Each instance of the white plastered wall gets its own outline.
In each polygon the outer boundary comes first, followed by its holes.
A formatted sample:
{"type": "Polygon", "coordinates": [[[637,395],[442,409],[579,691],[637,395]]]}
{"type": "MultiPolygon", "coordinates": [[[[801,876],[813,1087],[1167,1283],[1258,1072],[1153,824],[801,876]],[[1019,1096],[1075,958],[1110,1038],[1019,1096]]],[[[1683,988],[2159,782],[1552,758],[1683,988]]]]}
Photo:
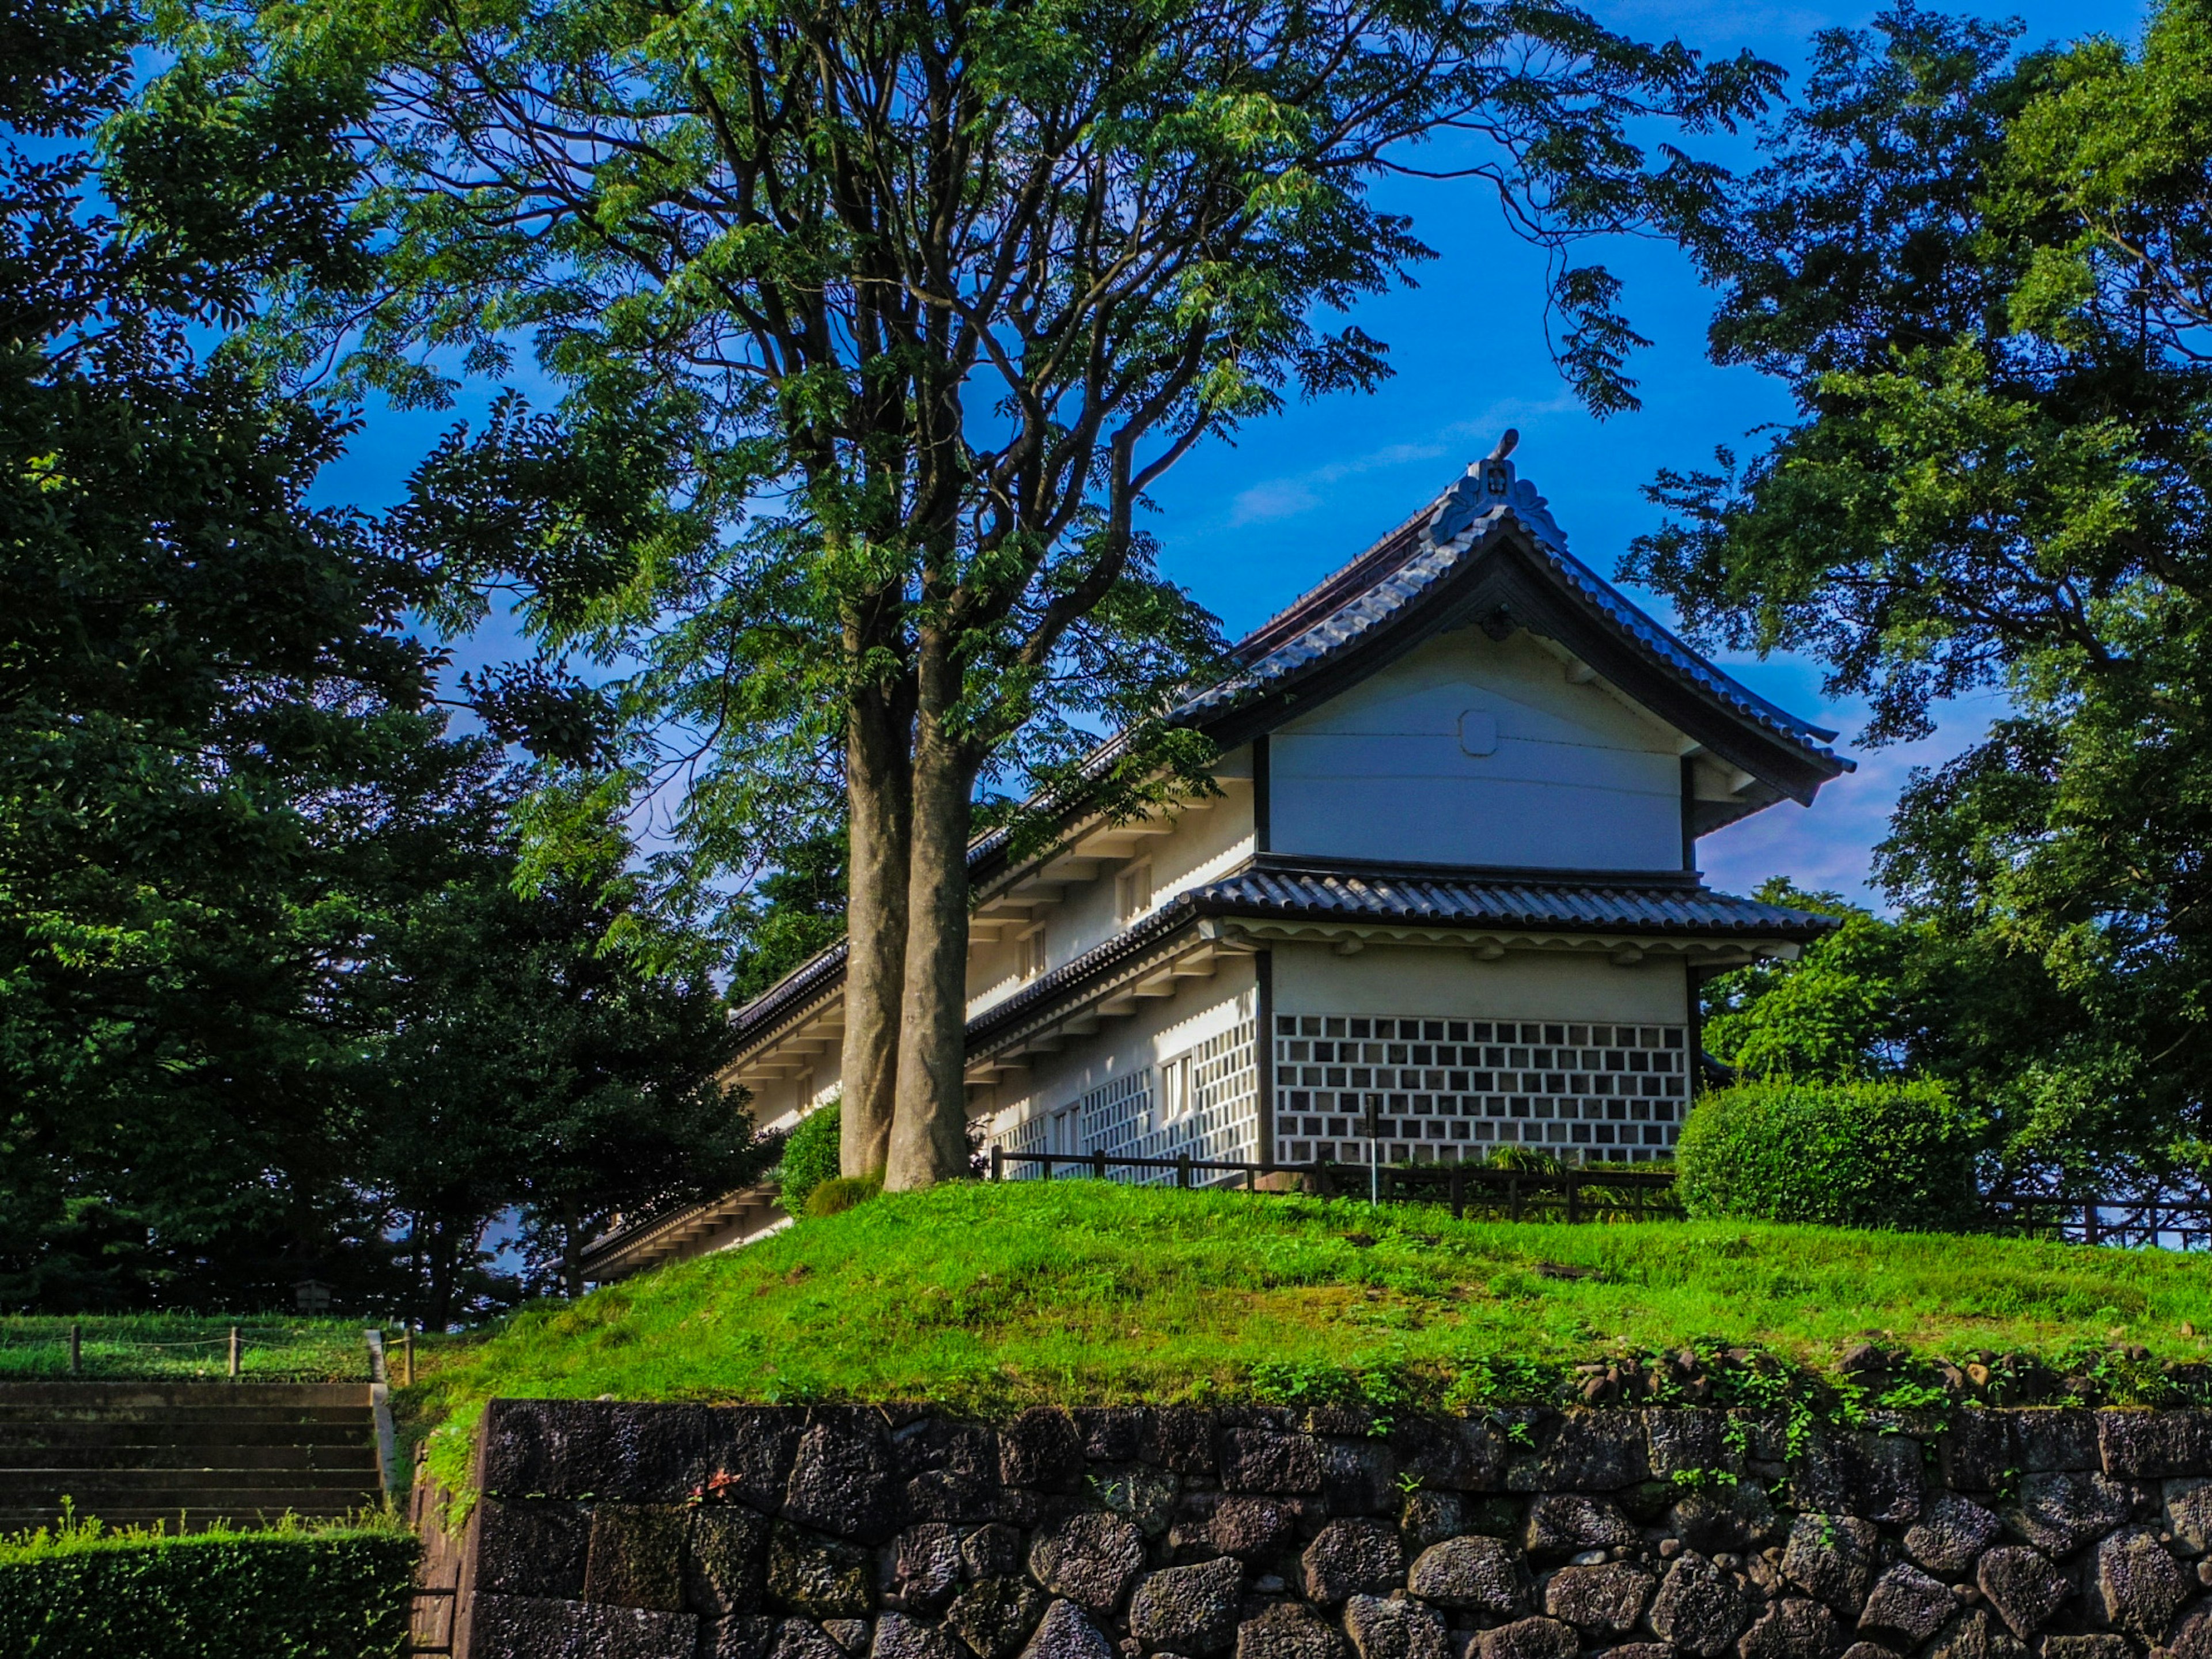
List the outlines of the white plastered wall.
{"type": "Polygon", "coordinates": [[[1662,720],[1626,702],[1595,679],[1571,680],[1571,665],[1523,631],[1500,642],[1470,627],[1442,635],[1278,731],[1270,738],[1272,850],[1279,854],[1403,862],[1563,868],[1669,870],[1681,863],[1680,736],[1662,720]]]}
{"type": "Polygon", "coordinates": [[[1273,1003],[1277,1013],[1334,1013],[1504,1019],[1551,1019],[1681,1024],[1687,1019],[1686,976],[1679,960],[1654,957],[1632,966],[1616,965],[1602,955],[1513,950],[1495,961],[1480,960],[1468,951],[1443,946],[1370,945],[1353,957],[1337,957],[1327,945],[1289,944],[1273,947],[1273,1003]]]}

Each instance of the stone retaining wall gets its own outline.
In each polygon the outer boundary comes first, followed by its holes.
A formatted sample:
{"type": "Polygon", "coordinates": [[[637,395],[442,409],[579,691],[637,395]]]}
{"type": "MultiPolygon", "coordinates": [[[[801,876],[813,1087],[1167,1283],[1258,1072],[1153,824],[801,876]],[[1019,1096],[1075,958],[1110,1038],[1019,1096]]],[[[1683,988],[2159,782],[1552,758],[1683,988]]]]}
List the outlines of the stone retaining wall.
{"type": "Polygon", "coordinates": [[[469,1659],[2212,1659],[2212,1412],[1960,1410],[1947,1428],[1898,1418],[1856,1432],[1718,1409],[1533,1411],[1377,1424],[1346,1411],[1038,1410],[995,1426],[900,1409],[732,1407],[496,1401],[485,1415],[467,1535],[445,1554],[454,1655],[469,1659]]]}

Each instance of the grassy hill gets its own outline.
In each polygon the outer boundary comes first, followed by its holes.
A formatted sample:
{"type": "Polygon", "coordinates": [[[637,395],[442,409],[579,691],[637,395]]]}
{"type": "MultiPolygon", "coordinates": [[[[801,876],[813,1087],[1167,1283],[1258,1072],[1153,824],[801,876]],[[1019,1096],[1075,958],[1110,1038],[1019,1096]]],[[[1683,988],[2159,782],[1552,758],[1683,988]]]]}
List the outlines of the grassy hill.
{"type": "Polygon", "coordinates": [[[1455,1406],[1557,1396],[1577,1363],[1678,1350],[1753,1346],[1815,1374],[1865,1340],[1929,1359],[2035,1354],[2061,1371],[2100,1367],[2112,1398],[2153,1383],[2159,1364],[2212,1359],[2212,1281],[2198,1258],[2022,1242],[1732,1224],[1551,1224],[1455,1222],[1442,1209],[1229,1194],[1181,1193],[1073,1182],[959,1185],[878,1200],[748,1249],[675,1265],[581,1299],[520,1313],[486,1336],[443,1346],[402,1406],[418,1430],[438,1428],[434,1461],[448,1478],[461,1473],[466,1431],[492,1395],[754,1401],[916,1400],[988,1414],[1045,1400],[1069,1403],[1358,1395],[1376,1401],[1455,1406]]]}

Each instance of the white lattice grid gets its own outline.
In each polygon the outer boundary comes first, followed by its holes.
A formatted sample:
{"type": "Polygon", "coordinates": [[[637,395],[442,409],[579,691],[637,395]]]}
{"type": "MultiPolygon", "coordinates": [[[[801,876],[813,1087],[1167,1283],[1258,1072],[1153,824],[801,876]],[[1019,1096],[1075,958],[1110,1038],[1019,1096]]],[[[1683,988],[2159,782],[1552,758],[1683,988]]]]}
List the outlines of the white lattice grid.
{"type": "MultiPolygon", "coordinates": [[[[1123,1075],[1088,1092],[1078,1102],[1082,1152],[1103,1152],[1109,1158],[1173,1158],[1186,1153],[1194,1159],[1248,1162],[1258,1159],[1260,1121],[1255,1022],[1247,1021],[1163,1062],[1164,1066],[1190,1061],[1190,1107],[1171,1121],[1161,1122],[1157,1067],[1123,1075]]],[[[1045,1152],[1049,1114],[1039,1114],[1000,1134],[998,1143],[1009,1153],[1045,1152]]],[[[1109,1169],[1109,1178],[1133,1184],[1173,1183],[1174,1170],[1109,1169]]],[[[1040,1178],[1045,1171],[1042,1164],[1009,1164],[1005,1171],[1010,1179],[1040,1178]]],[[[1071,1166],[1055,1170],[1063,1178],[1090,1173],[1071,1166]]]]}
{"type": "Polygon", "coordinates": [[[1276,1156],[1285,1161],[1367,1162],[1369,1110],[1376,1112],[1378,1155],[1384,1162],[1479,1162],[1499,1144],[1536,1145],[1570,1161],[1645,1161],[1671,1156],[1688,1103],[1687,1029],[1672,1025],[1278,1014],[1275,1020],[1276,1156]]]}

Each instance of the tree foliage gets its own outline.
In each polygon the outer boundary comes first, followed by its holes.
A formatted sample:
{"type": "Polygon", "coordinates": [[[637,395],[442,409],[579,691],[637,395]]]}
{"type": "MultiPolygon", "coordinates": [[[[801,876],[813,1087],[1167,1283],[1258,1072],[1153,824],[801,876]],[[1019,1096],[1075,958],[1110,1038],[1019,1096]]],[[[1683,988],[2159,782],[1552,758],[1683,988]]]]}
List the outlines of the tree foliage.
{"type": "Polygon", "coordinates": [[[2180,0],[2155,9],[2136,52],[2104,40],[2014,58],[2010,29],[1903,9],[1870,32],[1824,34],[1807,102],[1766,132],[1771,159],[1695,246],[1723,297],[1711,340],[1718,361],[1753,362],[1789,384],[1799,413],[1745,464],[1662,476],[1653,492],[1674,517],[1638,546],[1626,573],[1672,595],[1697,633],[1734,647],[1807,650],[1829,664],[1831,692],[1870,698],[1873,741],[1924,734],[1945,696],[1999,686],[2013,705],[1983,742],[1906,790],[1878,867],[1908,921],[2011,982],[2048,986],[2036,1026],[1993,1022],[2013,1046],[1987,1060],[2005,1079],[2006,1151],[2020,1174],[2112,1182],[2203,1167],[2212,1070],[2208,802],[2212,802],[2208,416],[2202,185],[2212,163],[2212,13],[2180,0]]]}

